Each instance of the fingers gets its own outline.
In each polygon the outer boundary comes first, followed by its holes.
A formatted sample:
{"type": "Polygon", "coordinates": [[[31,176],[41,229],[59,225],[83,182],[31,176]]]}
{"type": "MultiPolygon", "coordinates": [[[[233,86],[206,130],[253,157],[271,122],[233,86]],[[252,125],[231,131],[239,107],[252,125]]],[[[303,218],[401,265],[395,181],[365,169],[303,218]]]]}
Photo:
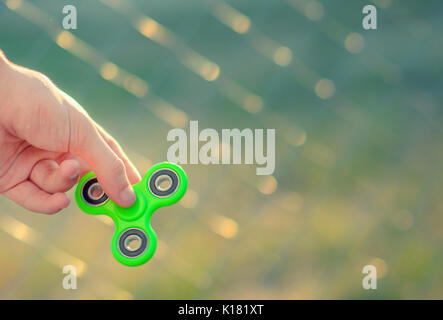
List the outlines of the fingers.
{"type": "Polygon", "coordinates": [[[135,184],[141,181],[141,176],[137,169],[132,163],[124,152],[121,147],[115,139],[104,130],[101,126],[97,125],[98,130],[101,135],[105,140],[109,146],[120,158],[124,163],[126,169],[126,173],[131,184],[135,184]]]}
{"type": "Polygon", "coordinates": [[[32,181],[25,181],[12,188],[5,192],[4,195],[18,204],[31,211],[48,214],[54,214],[65,208],[69,205],[70,200],[65,194],[61,193],[50,194],[40,189],[32,181]]]}
{"type": "Polygon", "coordinates": [[[129,207],[134,203],[136,199],[134,191],[131,186],[126,172],[126,168],[123,160],[112,150],[91,120],[87,118],[83,118],[71,128],[71,152],[81,157],[86,161],[97,176],[99,182],[108,196],[116,203],[120,206],[125,207],[129,207]]]}
{"type": "Polygon", "coordinates": [[[60,166],[55,160],[41,160],[36,164],[31,172],[30,180],[43,190],[51,194],[61,192],[65,192],[72,188],[76,184],[79,174],[79,163],[74,159],[61,161],[60,166]]]}

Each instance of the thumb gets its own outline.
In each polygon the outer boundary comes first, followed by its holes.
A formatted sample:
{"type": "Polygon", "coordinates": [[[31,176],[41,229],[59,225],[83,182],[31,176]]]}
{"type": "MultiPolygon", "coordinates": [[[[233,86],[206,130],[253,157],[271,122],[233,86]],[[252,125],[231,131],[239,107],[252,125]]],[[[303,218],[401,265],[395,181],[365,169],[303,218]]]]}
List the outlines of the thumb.
{"type": "Polygon", "coordinates": [[[123,160],[112,150],[100,134],[94,122],[88,117],[81,115],[77,121],[72,121],[71,129],[70,152],[84,159],[96,175],[99,183],[107,195],[118,205],[124,207],[129,207],[135,202],[136,198],[134,191],[129,182],[123,160]]]}

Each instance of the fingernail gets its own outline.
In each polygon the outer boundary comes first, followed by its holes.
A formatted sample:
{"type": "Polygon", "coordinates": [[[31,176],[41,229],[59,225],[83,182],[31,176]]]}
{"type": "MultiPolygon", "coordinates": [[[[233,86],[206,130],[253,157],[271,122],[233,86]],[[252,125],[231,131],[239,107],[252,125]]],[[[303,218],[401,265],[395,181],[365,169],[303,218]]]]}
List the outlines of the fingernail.
{"type": "Polygon", "coordinates": [[[75,173],[71,176],[69,178],[72,180],[77,179],[79,175],[79,168],[77,168],[75,173]]]}
{"type": "Polygon", "coordinates": [[[136,200],[136,197],[134,192],[132,188],[131,187],[127,187],[120,193],[120,197],[122,201],[123,202],[129,206],[133,204],[136,200]]]}

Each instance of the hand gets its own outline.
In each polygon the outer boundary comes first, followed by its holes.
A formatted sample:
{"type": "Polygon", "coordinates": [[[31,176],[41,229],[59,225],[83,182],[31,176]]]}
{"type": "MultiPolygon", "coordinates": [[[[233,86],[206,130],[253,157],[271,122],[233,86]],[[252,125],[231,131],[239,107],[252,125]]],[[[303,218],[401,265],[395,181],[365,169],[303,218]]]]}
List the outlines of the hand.
{"type": "Polygon", "coordinates": [[[116,141],[88,116],[84,109],[72,98],[58,88],[43,74],[13,64],[6,59],[0,49],[0,193],[29,210],[49,214],[55,213],[68,206],[70,200],[65,193],[76,184],[79,176],[89,171],[94,171],[104,191],[119,205],[125,207],[131,206],[135,200],[135,195],[130,185],[139,182],[141,178],[135,167],[128,159],[116,141]]]}

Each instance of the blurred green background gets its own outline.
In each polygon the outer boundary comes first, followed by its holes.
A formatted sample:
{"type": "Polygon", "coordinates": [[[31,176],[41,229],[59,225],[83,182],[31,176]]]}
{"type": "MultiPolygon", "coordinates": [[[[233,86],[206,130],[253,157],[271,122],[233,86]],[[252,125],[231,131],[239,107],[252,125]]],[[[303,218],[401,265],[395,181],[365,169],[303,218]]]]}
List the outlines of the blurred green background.
{"type": "Polygon", "coordinates": [[[273,176],[255,176],[255,165],[183,165],[190,182],[188,193],[179,205],[158,210],[152,221],[160,242],[155,258],[145,265],[134,269],[119,265],[109,250],[113,227],[108,220],[83,214],[74,203],[58,215],[48,216],[30,213],[2,197],[0,201],[0,298],[37,299],[152,299],[167,298],[214,299],[400,298],[443,298],[443,114],[442,110],[443,84],[443,5],[441,1],[357,0],[322,1],[318,0],[231,0],[93,1],[9,0],[0,2],[0,46],[11,61],[43,72],[84,106],[88,113],[118,139],[142,173],[154,163],[166,160],[168,130],[174,127],[188,127],[190,120],[198,120],[200,128],[276,128],[276,169],[273,176]],[[363,31],[361,10],[368,3],[378,7],[378,30],[363,31]],[[77,291],[62,289],[63,265],[77,265],[79,275],[77,291]],[[378,290],[362,290],[362,268],[371,263],[378,269],[378,290]],[[78,17],[78,30],[62,30],[63,5],[76,5],[78,17]]]}

